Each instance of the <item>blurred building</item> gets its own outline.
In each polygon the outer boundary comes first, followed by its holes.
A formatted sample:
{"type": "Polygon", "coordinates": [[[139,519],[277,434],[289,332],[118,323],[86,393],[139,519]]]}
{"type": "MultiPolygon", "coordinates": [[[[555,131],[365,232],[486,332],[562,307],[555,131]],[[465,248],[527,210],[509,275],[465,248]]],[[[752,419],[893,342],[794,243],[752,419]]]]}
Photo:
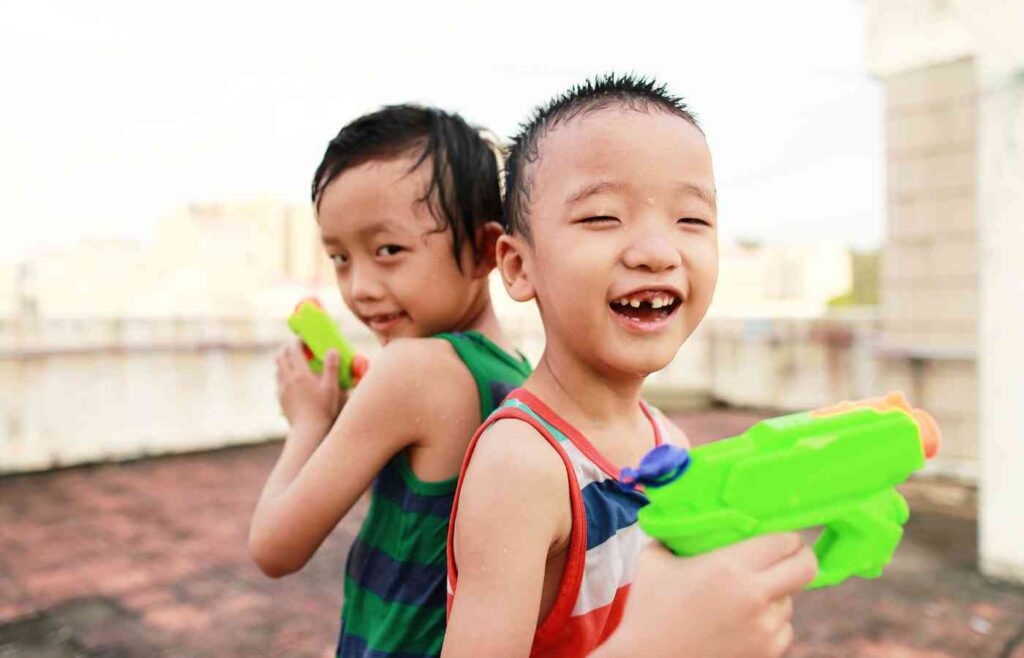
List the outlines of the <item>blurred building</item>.
{"type": "Polygon", "coordinates": [[[1017,472],[1024,459],[1024,266],[1024,92],[1024,2],[1010,0],[868,0],[868,57],[870,70],[883,82],[886,98],[888,211],[889,234],[886,243],[882,284],[885,380],[903,387],[938,417],[947,440],[941,460],[977,474],[981,496],[981,565],[987,573],[1024,580],[1024,524],[1020,523],[1019,501],[1024,500],[1024,481],[1017,472]]]}
{"type": "MultiPolygon", "coordinates": [[[[274,395],[273,351],[289,336],[284,319],[301,296],[318,293],[332,311],[341,312],[331,269],[320,245],[316,224],[309,210],[265,200],[243,203],[192,204],[163,220],[156,242],[93,240],[0,267],[0,446],[0,472],[43,469],[61,465],[215,447],[279,436],[285,428],[274,395]]],[[[362,350],[370,348],[368,333],[347,322],[351,337],[362,350]]]]}
{"type": "Polygon", "coordinates": [[[7,307],[34,307],[37,314],[49,318],[216,317],[279,316],[298,295],[333,287],[333,274],[320,244],[316,223],[309,208],[264,200],[250,202],[189,204],[162,221],[155,242],[120,240],[88,240],[72,247],[43,253],[0,273],[0,298],[7,307]]]}
{"type": "Polygon", "coordinates": [[[821,317],[827,312],[829,301],[850,291],[853,285],[852,255],[849,247],[839,242],[780,245],[765,245],[740,242],[720,244],[719,280],[711,313],[716,317],[821,317]]]}
{"type": "Polygon", "coordinates": [[[18,264],[14,263],[0,262],[0,319],[12,317],[15,313],[17,304],[16,300],[19,295],[19,286],[16,279],[18,274],[18,264]]]}
{"type": "Polygon", "coordinates": [[[171,285],[162,291],[162,298],[153,299],[154,308],[162,309],[174,304],[176,296],[198,301],[200,307],[187,310],[190,314],[276,316],[295,302],[294,298],[303,291],[312,292],[335,285],[333,271],[321,245],[316,222],[309,205],[293,206],[270,201],[255,201],[244,203],[214,203],[189,205],[161,223],[157,243],[162,262],[175,264],[176,274],[171,285]]]}

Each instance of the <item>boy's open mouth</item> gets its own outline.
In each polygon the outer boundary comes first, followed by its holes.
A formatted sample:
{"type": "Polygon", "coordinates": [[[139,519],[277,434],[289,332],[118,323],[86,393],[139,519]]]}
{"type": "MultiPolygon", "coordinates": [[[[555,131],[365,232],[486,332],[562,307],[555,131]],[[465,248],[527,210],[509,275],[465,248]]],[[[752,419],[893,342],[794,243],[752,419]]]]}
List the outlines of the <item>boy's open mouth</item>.
{"type": "Polygon", "coordinates": [[[672,292],[661,290],[648,290],[636,292],[612,301],[609,305],[613,312],[635,323],[655,323],[668,318],[679,308],[680,298],[672,292]]]}
{"type": "Polygon", "coordinates": [[[384,332],[394,327],[406,313],[400,311],[399,312],[384,314],[378,314],[364,317],[364,321],[373,331],[384,332]]]}

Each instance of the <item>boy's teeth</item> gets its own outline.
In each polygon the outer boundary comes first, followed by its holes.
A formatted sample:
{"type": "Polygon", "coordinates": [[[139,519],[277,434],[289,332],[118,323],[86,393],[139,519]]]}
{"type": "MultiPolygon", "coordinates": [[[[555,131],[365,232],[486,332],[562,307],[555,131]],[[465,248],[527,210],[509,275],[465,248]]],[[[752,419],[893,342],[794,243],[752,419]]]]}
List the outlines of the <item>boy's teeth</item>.
{"type": "Polygon", "coordinates": [[[613,304],[619,305],[624,307],[629,305],[633,308],[639,308],[643,305],[648,305],[654,309],[658,309],[672,306],[676,301],[675,296],[667,293],[656,293],[652,294],[638,293],[634,296],[627,296],[614,300],[613,304]]]}

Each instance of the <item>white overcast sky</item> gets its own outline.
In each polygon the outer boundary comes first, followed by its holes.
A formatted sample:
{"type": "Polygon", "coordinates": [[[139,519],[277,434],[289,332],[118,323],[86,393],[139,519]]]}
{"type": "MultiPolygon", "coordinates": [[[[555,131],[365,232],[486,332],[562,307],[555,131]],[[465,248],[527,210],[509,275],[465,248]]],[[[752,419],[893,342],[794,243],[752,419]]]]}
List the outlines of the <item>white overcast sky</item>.
{"type": "Polygon", "coordinates": [[[348,120],[383,103],[415,101],[451,108],[505,136],[511,133],[533,106],[585,76],[606,70],[653,74],[691,102],[706,129],[715,161],[724,236],[788,243],[832,238],[862,247],[880,243],[883,227],[883,130],[881,88],[865,72],[865,7],[859,0],[674,2],[635,0],[608,3],[423,1],[230,3],[208,0],[167,3],[91,1],[0,2],[0,260],[17,259],[44,247],[72,244],[86,237],[151,237],[161,215],[190,200],[240,200],[265,196],[304,204],[310,176],[328,139],[348,120]]]}

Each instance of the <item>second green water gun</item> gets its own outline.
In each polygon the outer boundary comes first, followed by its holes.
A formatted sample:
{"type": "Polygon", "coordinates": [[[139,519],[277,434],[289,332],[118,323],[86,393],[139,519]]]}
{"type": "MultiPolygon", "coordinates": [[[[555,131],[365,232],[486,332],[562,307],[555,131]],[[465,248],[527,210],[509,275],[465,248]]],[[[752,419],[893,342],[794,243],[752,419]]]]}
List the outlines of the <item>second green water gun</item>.
{"type": "Polygon", "coordinates": [[[912,407],[901,393],[891,393],[884,398],[842,403],[829,408],[761,421],[739,436],[703,445],[690,451],[671,445],[661,445],[645,455],[637,469],[623,468],[621,479],[625,485],[642,486],[650,503],[638,512],[639,527],[679,555],[692,556],[762,534],[824,527],[814,547],[820,571],[808,589],[840,584],[850,577],[877,578],[894,555],[909,516],[909,507],[895,488],[939,451],[940,429],[929,413],[912,407]]]}
{"type": "Polygon", "coordinates": [[[339,357],[338,383],[342,389],[352,389],[368,368],[368,360],[363,356],[358,354],[341,332],[334,320],[325,312],[319,301],[314,298],[308,298],[301,301],[288,319],[288,324],[292,331],[302,340],[305,354],[312,371],[318,374],[323,371],[323,362],[330,348],[337,350],[339,357]]]}

